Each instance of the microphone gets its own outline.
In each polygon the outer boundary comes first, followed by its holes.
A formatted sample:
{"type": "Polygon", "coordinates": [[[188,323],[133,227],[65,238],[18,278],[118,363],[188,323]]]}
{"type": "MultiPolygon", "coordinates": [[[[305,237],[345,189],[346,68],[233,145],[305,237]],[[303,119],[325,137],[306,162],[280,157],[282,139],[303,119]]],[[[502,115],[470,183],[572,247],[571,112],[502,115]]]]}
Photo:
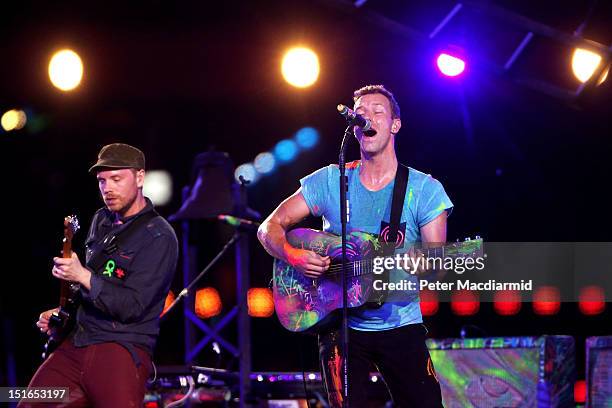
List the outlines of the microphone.
{"type": "Polygon", "coordinates": [[[371,124],[370,120],[366,119],[346,106],[342,104],[338,104],[337,107],[338,112],[342,115],[349,124],[358,126],[365,132],[371,129],[371,124]]]}
{"type": "Polygon", "coordinates": [[[246,219],[233,216],[224,214],[222,214],[217,216],[217,219],[225,223],[234,227],[239,228],[251,229],[256,230],[260,225],[260,223],[246,219]]]}

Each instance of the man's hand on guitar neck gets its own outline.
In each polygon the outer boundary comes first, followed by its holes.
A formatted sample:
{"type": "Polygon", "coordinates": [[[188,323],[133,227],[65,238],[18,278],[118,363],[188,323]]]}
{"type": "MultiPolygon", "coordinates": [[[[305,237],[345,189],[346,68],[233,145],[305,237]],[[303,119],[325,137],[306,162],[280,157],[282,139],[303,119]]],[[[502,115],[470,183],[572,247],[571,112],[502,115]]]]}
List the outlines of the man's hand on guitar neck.
{"type": "Polygon", "coordinates": [[[287,243],[285,247],[286,258],[288,263],[300,271],[306,276],[310,278],[318,278],[326,272],[329,269],[331,260],[329,256],[324,257],[312,251],[292,247],[287,243]]]}
{"type": "Polygon", "coordinates": [[[54,265],[52,269],[52,273],[54,277],[67,281],[75,282],[80,284],[88,290],[90,290],[91,286],[90,279],[91,281],[91,272],[85,267],[81,263],[77,255],[73,251],[71,258],[65,258],[57,257],[53,258],[54,265]]]}
{"type": "Polygon", "coordinates": [[[416,276],[427,274],[429,267],[425,261],[424,255],[422,251],[412,246],[408,251],[408,262],[405,262],[403,267],[404,271],[412,275],[418,275],[416,276]]]}

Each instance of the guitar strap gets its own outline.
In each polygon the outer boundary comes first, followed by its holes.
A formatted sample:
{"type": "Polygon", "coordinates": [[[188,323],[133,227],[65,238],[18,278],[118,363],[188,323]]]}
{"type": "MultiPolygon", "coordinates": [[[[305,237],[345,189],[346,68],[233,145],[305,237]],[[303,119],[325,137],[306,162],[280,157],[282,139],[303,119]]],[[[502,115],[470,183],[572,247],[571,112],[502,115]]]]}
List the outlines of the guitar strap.
{"type": "Polygon", "coordinates": [[[92,257],[88,263],[88,265],[96,271],[106,262],[106,257],[114,253],[121,247],[123,243],[139,229],[138,227],[147,223],[152,219],[159,215],[155,210],[151,210],[137,217],[133,220],[124,228],[117,231],[112,231],[107,234],[102,241],[102,248],[97,249],[95,254],[92,257]]]}
{"type": "Polygon", "coordinates": [[[403,208],[407,188],[409,173],[409,168],[401,164],[398,164],[398,168],[396,174],[395,183],[393,192],[390,219],[389,232],[387,242],[393,243],[391,245],[387,245],[385,249],[385,256],[389,256],[394,254],[403,208]]]}
{"type": "MultiPolygon", "coordinates": [[[[393,256],[396,248],[399,229],[408,182],[409,174],[409,168],[401,163],[398,163],[392,197],[389,228],[387,237],[385,241],[381,233],[379,236],[383,246],[383,256],[388,257],[393,256]]],[[[374,308],[378,308],[382,306],[386,300],[388,293],[387,289],[382,291],[377,291],[374,302],[369,303],[370,307],[374,308]]],[[[385,283],[389,281],[389,272],[385,269],[381,277],[385,283]]]]}

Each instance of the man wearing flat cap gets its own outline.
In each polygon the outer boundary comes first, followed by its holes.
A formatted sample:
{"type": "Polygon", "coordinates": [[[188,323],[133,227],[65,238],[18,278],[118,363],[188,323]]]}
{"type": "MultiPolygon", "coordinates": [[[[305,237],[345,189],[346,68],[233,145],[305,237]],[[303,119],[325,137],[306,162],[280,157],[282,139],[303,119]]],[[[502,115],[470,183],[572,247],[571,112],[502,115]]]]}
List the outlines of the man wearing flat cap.
{"type": "MultiPolygon", "coordinates": [[[[116,143],[102,147],[97,161],[88,171],[95,174],[105,206],[94,215],[86,241],[86,261],[84,266],[75,253],[69,258],[53,258],[52,275],[61,280],[78,283],[80,299],[74,328],[36,372],[28,387],[67,387],[69,391],[69,403],[61,406],[142,407],[146,382],[151,368],[151,357],[159,332],[159,318],[175,271],[178,254],[178,241],[172,228],[155,210],[150,200],[143,195],[145,160],[143,152],[128,144],[116,143]]],[[[51,335],[54,329],[49,326],[50,315],[58,309],[52,309],[41,314],[37,324],[41,331],[51,335]]],[[[35,403],[20,403],[24,407],[35,406],[35,403]]]]}

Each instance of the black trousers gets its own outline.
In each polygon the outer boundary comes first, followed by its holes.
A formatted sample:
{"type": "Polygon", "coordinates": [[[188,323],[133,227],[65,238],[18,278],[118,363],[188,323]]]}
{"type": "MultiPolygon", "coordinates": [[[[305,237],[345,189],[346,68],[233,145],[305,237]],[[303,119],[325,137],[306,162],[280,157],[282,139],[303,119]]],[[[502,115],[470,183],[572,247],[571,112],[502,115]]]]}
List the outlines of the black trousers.
{"type": "MultiPolygon", "coordinates": [[[[403,407],[436,408],[443,407],[440,388],[429,352],[425,344],[426,330],[423,324],[413,324],[389,330],[370,332],[349,329],[349,404],[351,408],[367,407],[375,407],[367,390],[371,387],[370,371],[377,371],[381,373],[389,391],[395,407],[403,407]]],[[[319,353],[323,377],[331,407],[342,407],[341,354],[341,333],[337,330],[319,335],[319,353]]]]}

